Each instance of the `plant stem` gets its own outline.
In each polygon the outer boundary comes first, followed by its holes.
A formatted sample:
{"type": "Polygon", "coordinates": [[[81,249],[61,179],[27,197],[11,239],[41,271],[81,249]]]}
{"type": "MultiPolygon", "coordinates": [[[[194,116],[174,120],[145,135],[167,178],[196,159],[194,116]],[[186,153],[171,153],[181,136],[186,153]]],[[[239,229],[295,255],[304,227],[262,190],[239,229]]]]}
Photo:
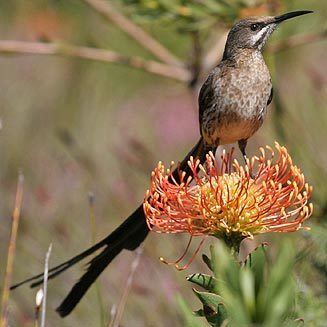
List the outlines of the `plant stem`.
{"type": "Polygon", "coordinates": [[[126,303],[129,293],[131,289],[133,280],[135,273],[140,261],[141,255],[143,252],[143,248],[142,246],[138,248],[135,250],[136,254],[135,258],[132,263],[131,268],[131,270],[127,280],[126,285],[124,289],[123,294],[116,310],[115,315],[112,320],[109,324],[109,327],[116,327],[120,326],[120,323],[126,303]]]}
{"type": "Polygon", "coordinates": [[[14,209],[12,217],[12,226],[11,233],[8,250],[7,262],[3,289],[2,302],[2,309],[0,321],[0,327],[6,327],[7,325],[8,304],[9,298],[11,280],[12,276],[14,259],[15,253],[18,228],[21,210],[23,195],[23,190],[24,176],[20,171],[18,178],[17,188],[16,193],[14,209]]]}
{"type": "Polygon", "coordinates": [[[231,252],[237,259],[240,249],[240,245],[242,241],[245,238],[240,233],[234,232],[229,233],[231,234],[223,234],[225,235],[218,237],[223,240],[226,245],[231,251],[231,252]]]}
{"type": "Polygon", "coordinates": [[[52,249],[52,243],[51,243],[46,254],[44,270],[43,287],[43,296],[42,303],[41,318],[41,322],[40,327],[45,327],[46,309],[47,290],[48,277],[49,261],[52,249]]]}

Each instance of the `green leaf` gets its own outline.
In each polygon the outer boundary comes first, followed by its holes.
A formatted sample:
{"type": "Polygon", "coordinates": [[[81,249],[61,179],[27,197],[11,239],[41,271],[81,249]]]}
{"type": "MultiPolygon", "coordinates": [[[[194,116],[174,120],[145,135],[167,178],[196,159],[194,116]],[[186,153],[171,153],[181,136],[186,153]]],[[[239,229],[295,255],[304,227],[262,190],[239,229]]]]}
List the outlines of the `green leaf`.
{"type": "Polygon", "coordinates": [[[223,303],[223,301],[222,297],[216,294],[207,292],[202,292],[198,291],[195,289],[193,289],[193,291],[205,307],[207,307],[211,309],[214,313],[218,313],[218,305],[223,303]]]}
{"type": "Polygon", "coordinates": [[[221,242],[214,246],[210,246],[211,256],[211,262],[214,272],[215,277],[221,285],[224,284],[228,285],[230,289],[234,292],[240,293],[241,292],[239,280],[239,273],[240,267],[235,258],[228,250],[224,244],[221,242]]]}
{"type": "Polygon", "coordinates": [[[277,259],[271,267],[268,266],[267,280],[261,282],[261,286],[257,296],[257,315],[261,321],[265,323],[265,326],[274,326],[279,325],[284,321],[285,317],[291,313],[293,304],[295,300],[295,292],[294,283],[292,277],[292,271],[294,263],[294,252],[290,242],[285,242],[279,249],[277,259]]]}
{"type": "Polygon", "coordinates": [[[205,316],[206,319],[209,324],[214,327],[225,326],[226,326],[227,320],[227,312],[223,304],[219,304],[218,309],[218,313],[210,316],[204,312],[205,316]]]}
{"type": "Polygon", "coordinates": [[[213,271],[211,261],[209,257],[207,255],[203,254],[202,255],[202,259],[207,266],[211,271],[213,271]]]}
{"type": "Polygon", "coordinates": [[[255,286],[255,294],[257,298],[261,286],[262,286],[265,281],[265,272],[266,258],[266,254],[265,247],[262,245],[254,250],[249,256],[249,258],[246,265],[249,267],[254,274],[255,286]]]}
{"type": "Polygon", "coordinates": [[[182,314],[184,322],[183,326],[188,327],[203,327],[203,321],[196,316],[195,316],[193,312],[189,307],[189,306],[184,299],[183,299],[181,295],[179,295],[176,297],[176,301],[179,308],[182,314]]]}
{"type": "Polygon", "coordinates": [[[221,303],[220,304],[219,302],[216,314],[210,307],[204,306],[203,309],[198,310],[193,313],[197,317],[205,317],[207,321],[210,325],[216,327],[224,325],[226,327],[227,313],[225,306],[221,303]]]}
{"type": "Polygon", "coordinates": [[[199,286],[200,286],[209,291],[214,291],[217,286],[217,279],[214,277],[209,275],[197,273],[198,274],[193,274],[187,277],[187,281],[189,281],[199,286]]]}
{"type": "Polygon", "coordinates": [[[205,317],[205,314],[203,309],[200,309],[195,311],[194,310],[193,314],[198,317],[205,317]]]}
{"type": "Polygon", "coordinates": [[[256,302],[255,299],[255,284],[254,275],[252,271],[248,268],[243,268],[240,272],[240,283],[242,291],[243,299],[243,301],[250,316],[254,316],[256,302]]]}

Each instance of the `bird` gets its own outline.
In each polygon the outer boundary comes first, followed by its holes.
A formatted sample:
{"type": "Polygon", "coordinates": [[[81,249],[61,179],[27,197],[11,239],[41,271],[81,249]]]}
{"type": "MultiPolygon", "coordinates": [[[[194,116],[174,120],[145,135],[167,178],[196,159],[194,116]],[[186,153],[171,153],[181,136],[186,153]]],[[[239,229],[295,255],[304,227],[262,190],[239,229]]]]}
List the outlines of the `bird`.
{"type": "MultiPolygon", "coordinates": [[[[200,90],[198,99],[199,113],[200,139],[172,173],[174,180],[179,181],[181,170],[188,176],[193,176],[188,163],[191,156],[204,163],[206,156],[209,151],[215,152],[218,146],[238,142],[239,149],[246,161],[246,147],[248,139],[260,128],[265,118],[268,105],[272,102],[273,92],[271,77],[263,57],[262,51],[268,39],[281,22],[304,14],[313,13],[309,10],[303,10],[290,12],[276,16],[249,17],[236,22],[229,32],[221,61],[217,66],[212,69],[200,90]]],[[[124,249],[132,251],[139,247],[149,233],[142,205],[140,205],[125,221],[106,237],[91,247],[63,263],[50,269],[48,278],[52,279],[77,263],[101,249],[102,251],[90,260],[85,272],[73,287],[57,309],[60,316],[64,317],[71,313],[93,283],[117,255],[124,249]]],[[[14,285],[10,289],[14,289],[23,284],[31,282],[31,287],[35,287],[43,283],[43,272],[14,285]]]]}

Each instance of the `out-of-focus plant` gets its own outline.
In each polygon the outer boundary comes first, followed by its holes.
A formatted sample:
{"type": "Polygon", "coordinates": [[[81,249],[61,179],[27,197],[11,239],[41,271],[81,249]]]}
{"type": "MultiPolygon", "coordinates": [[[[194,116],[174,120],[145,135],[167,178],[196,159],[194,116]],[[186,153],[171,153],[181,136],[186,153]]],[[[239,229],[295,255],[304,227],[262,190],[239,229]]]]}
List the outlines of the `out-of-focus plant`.
{"type": "Polygon", "coordinates": [[[327,223],[323,221],[319,223],[312,224],[310,233],[305,233],[305,237],[302,239],[302,243],[297,250],[295,271],[300,290],[297,295],[297,305],[300,309],[301,315],[308,326],[317,326],[322,327],[326,326],[327,306],[327,298],[326,294],[327,290],[327,256],[326,252],[327,248],[327,241],[326,237],[327,233],[327,223]]]}
{"type": "Polygon", "coordinates": [[[307,237],[309,242],[311,242],[312,246],[308,248],[309,256],[312,266],[316,268],[324,277],[325,285],[325,289],[327,292],[327,237],[326,239],[327,231],[327,223],[326,221],[316,225],[312,226],[312,233],[307,237]]]}
{"type": "Polygon", "coordinates": [[[186,301],[179,297],[178,301],[186,326],[195,326],[194,317],[204,317],[211,326],[302,326],[304,322],[306,326],[324,326],[326,310],[327,299],[320,299],[314,296],[308,289],[304,289],[299,282],[297,284],[293,273],[296,261],[296,252],[291,242],[285,241],[279,246],[276,257],[274,260],[263,245],[250,254],[243,263],[239,263],[224,244],[220,243],[210,247],[211,259],[203,255],[204,261],[211,271],[211,274],[192,274],[186,278],[190,282],[201,287],[201,290],[193,289],[195,294],[202,304],[202,308],[194,312],[190,310],[186,301]]]}
{"type": "Polygon", "coordinates": [[[156,21],[158,20],[164,23],[174,24],[181,32],[194,31],[211,27],[219,21],[222,24],[231,25],[238,17],[242,16],[242,10],[252,8],[260,8],[267,2],[263,0],[252,1],[254,0],[233,0],[231,1],[219,0],[154,0],[118,0],[128,8],[131,15],[136,21],[144,23],[156,21]]]}
{"type": "Polygon", "coordinates": [[[205,318],[211,326],[249,326],[253,325],[260,326],[277,326],[295,324],[296,315],[295,300],[295,285],[292,275],[292,271],[294,263],[294,253],[290,243],[283,244],[273,265],[268,264],[263,246],[253,252],[244,264],[240,265],[222,243],[210,247],[211,258],[206,257],[206,262],[212,272],[212,275],[200,274],[195,274],[188,276],[187,280],[201,287],[206,291],[192,289],[202,304],[202,309],[196,311],[195,315],[205,318]]]}

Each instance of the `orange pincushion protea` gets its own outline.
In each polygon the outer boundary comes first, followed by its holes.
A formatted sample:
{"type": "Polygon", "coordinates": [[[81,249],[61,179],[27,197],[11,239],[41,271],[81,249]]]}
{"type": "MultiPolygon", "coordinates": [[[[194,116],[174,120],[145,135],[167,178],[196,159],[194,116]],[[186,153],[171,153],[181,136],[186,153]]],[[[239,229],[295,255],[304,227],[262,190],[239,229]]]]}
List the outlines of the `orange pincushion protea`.
{"type": "Polygon", "coordinates": [[[267,146],[267,151],[260,147],[260,156],[256,156],[249,160],[245,166],[241,166],[237,161],[232,159],[232,152],[222,154],[221,161],[216,160],[211,152],[203,166],[191,157],[189,164],[194,176],[194,183],[191,177],[186,178],[185,173],[181,172],[181,183],[176,183],[171,174],[171,169],[166,170],[163,164],[159,162],[151,177],[151,184],[144,201],[144,210],[149,228],[154,231],[165,233],[188,233],[193,236],[204,235],[212,235],[224,237],[231,235],[241,238],[252,237],[256,234],[271,232],[292,232],[302,228],[302,224],[312,213],[312,204],[308,202],[312,192],[312,187],[305,183],[305,179],[299,168],[294,165],[285,147],[275,144],[278,155],[276,157],[273,149],[267,146]]]}

